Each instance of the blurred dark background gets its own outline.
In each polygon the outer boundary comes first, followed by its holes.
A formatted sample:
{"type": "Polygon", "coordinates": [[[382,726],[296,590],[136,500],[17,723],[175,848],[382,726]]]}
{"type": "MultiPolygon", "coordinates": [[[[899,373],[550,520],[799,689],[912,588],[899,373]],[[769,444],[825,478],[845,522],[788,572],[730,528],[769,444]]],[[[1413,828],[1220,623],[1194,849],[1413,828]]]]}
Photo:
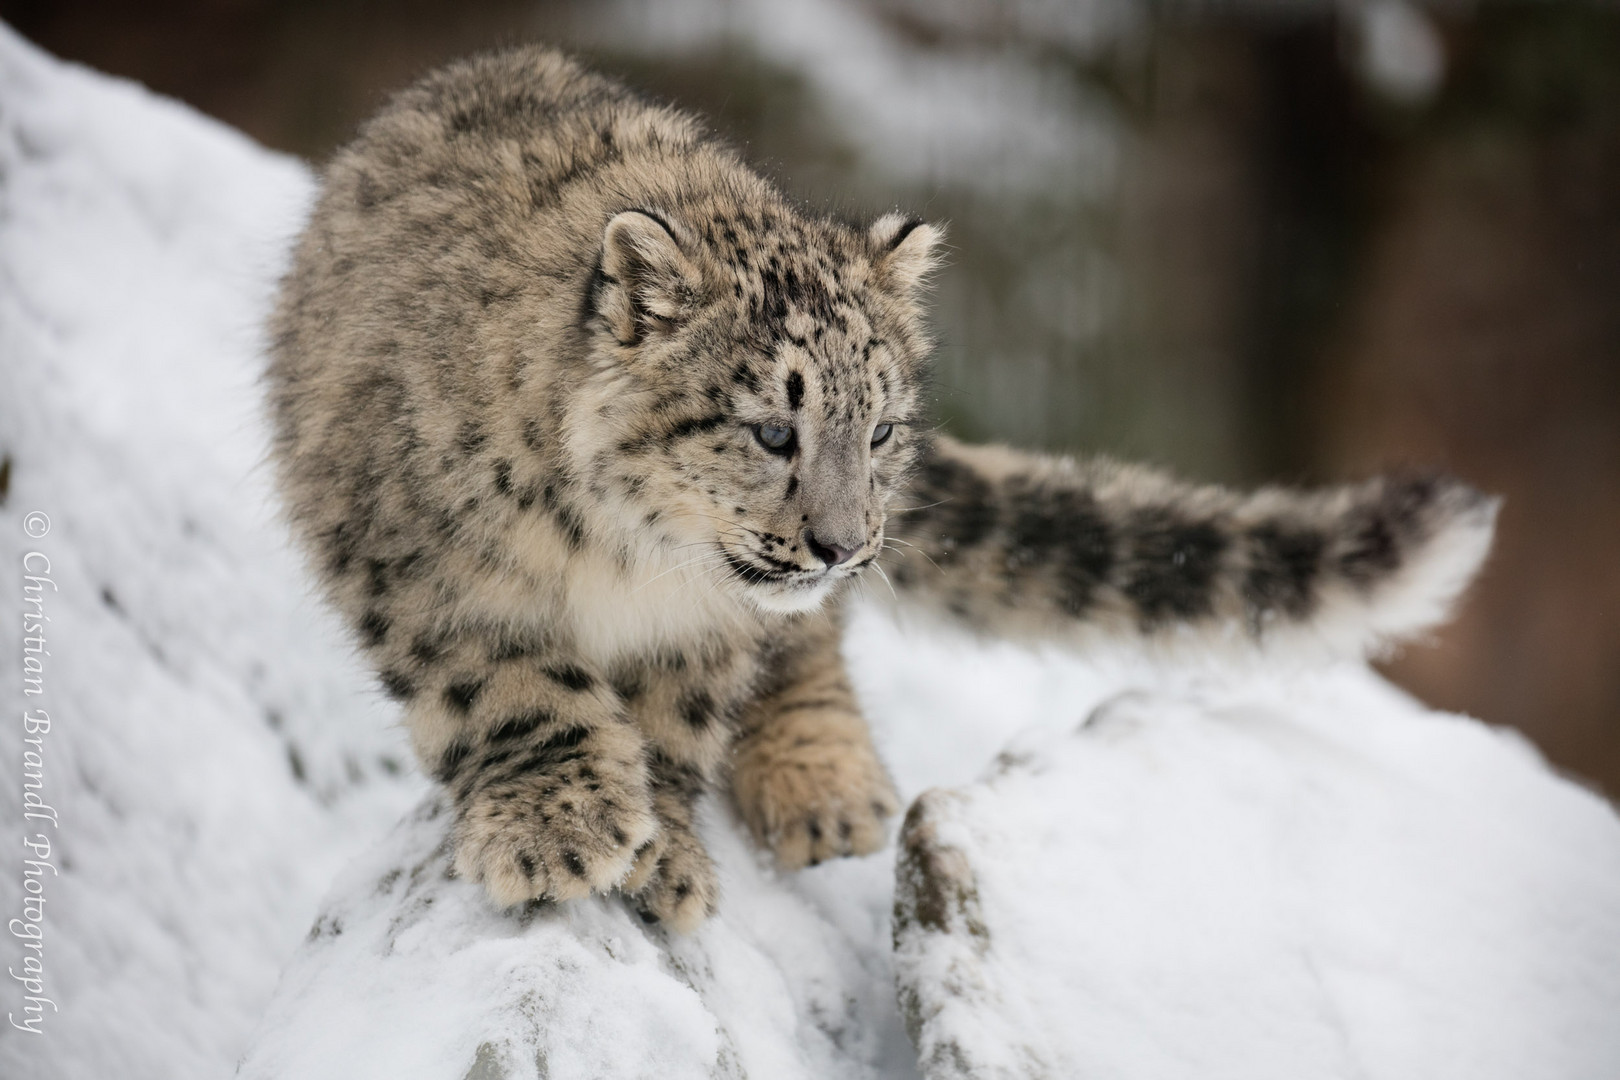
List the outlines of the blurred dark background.
{"type": "Polygon", "coordinates": [[[1620,7],[1582,3],[1251,2],[1156,4],[1126,0],[807,0],[619,2],[279,0],[0,0],[0,17],[52,52],[174,95],[271,146],[319,162],[394,88],[444,59],[493,44],[538,39],[566,45],[643,87],[704,111],[788,189],[812,204],[863,215],[901,205],[950,224],[952,264],[938,286],[940,413],[959,435],[1161,462],[1193,477],[1238,483],[1327,481],[1399,464],[1438,463],[1507,498],[1496,555],[1454,625],[1386,668],[1425,701],[1523,729],[1564,770],[1620,793],[1620,149],[1620,7]]]}

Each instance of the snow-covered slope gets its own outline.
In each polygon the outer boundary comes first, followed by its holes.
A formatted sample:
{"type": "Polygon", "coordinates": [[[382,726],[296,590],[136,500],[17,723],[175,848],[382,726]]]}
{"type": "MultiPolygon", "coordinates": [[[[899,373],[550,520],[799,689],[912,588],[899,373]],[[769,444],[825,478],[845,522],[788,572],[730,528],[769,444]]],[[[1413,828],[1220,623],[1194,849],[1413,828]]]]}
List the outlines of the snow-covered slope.
{"type": "MultiPolygon", "coordinates": [[[[421,782],[404,779],[404,741],[327,618],[309,599],[270,505],[256,395],[258,325],[281,249],[312,189],[307,170],[174,103],[42,56],[0,26],[0,451],[12,464],[0,520],[5,611],[19,612],[24,558],[43,577],[43,695],[22,697],[20,619],[7,614],[0,665],[0,924],[22,916],[24,836],[46,835],[56,872],[40,871],[43,905],[41,1036],[0,1023],[0,1076],[174,1080],[224,1075],[240,1053],[321,893],[344,863],[418,797],[421,782]],[[59,825],[22,817],[24,709],[47,711],[52,725],[39,747],[40,799],[55,809],[59,825]],[[50,530],[36,539],[23,532],[26,514],[47,516],[50,530]]],[[[21,983],[0,979],[0,1012],[27,1019],[21,983]]],[[[28,949],[13,935],[0,935],[0,965],[22,972],[28,949]]]]}
{"type": "Polygon", "coordinates": [[[686,1078],[869,1078],[912,1075],[912,1052],[898,1021],[884,951],[886,911],[861,909],[886,893],[887,863],[878,857],[855,869],[843,899],[826,905],[775,877],[748,848],[741,827],[715,806],[706,833],[723,871],[724,911],[697,934],[683,939],[646,926],[617,897],[533,906],[515,917],[494,912],[477,886],[449,878],[448,812],[432,797],[387,840],[343,875],[287,975],[264,1027],[239,1075],[243,1080],[429,1077],[528,1080],[611,1077],[686,1078]]]}
{"type": "MultiPolygon", "coordinates": [[[[1429,714],[1358,668],[1300,672],[1158,669],[1126,657],[1074,659],[907,633],[865,610],[850,633],[852,670],[904,795],[950,786],[925,802],[903,871],[898,966],[891,952],[894,851],[778,876],[716,802],[703,823],[725,884],[721,916],[690,939],[670,940],[611,898],[502,916],[444,871],[444,815],[409,763],[394,718],[307,590],[267,494],[256,386],[258,329],[283,247],[311,192],[308,171],[141,89],[56,63],[0,28],[0,452],[11,464],[0,501],[0,557],[15,606],[28,551],[49,559],[41,696],[24,699],[17,620],[0,640],[1,758],[0,853],[0,920],[21,917],[30,887],[43,891],[39,1035],[0,1023],[0,1077],[126,1078],[278,1077],[907,1077],[918,1069],[893,992],[896,967],[932,1076],[1062,1074],[1083,1065],[1112,1076],[1620,1076],[1620,987],[1620,824],[1604,802],[1555,777],[1519,742],[1467,720],[1429,714]],[[990,945],[957,940],[950,918],[919,920],[915,896],[929,852],[970,873],[990,945]],[[22,816],[23,751],[38,753],[36,790],[60,824],[22,816]],[[52,871],[25,878],[22,838],[50,841],[52,871]],[[43,707],[53,727],[31,745],[18,717],[43,707]],[[34,511],[51,519],[43,536],[23,532],[34,511]]],[[[0,1012],[27,1019],[22,983],[0,979],[0,1012]]],[[[14,971],[35,955],[15,931],[0,942],[14,971]]]]}
{"type": "Polygon", "coordinates": [[[1339,671],[1302,680],[1117,697],[1075,732],[1025,735],[1006,751],[985,781],[918,799],[902,836],[896,959],[903,999],[930,1077],[1042,1076],[1283,1080],[1300,1077],[1421,1077],[1425,1080],[1599,1079],[1620,1076],[1620,851],[1610,808],[1572,786],[1548,781],[1517,744],[1468,720],[1432,714],[1358,672],[1339,671]]]}

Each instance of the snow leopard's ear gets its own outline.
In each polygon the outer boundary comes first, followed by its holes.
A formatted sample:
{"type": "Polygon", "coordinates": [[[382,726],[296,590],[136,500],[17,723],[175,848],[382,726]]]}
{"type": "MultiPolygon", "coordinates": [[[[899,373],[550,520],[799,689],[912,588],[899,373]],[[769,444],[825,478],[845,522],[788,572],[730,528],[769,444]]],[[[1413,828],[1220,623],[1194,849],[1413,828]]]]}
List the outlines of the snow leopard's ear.
{"type": "Polygon", "coordinates": [[[701,306],[702,275],[683,251],[682,229],[672,218],[649,209],[636,209],[617,214],[605,225],[599,269],[593,282],[591,301],[595,310],[621,344],[632,345],[658,335],[673,332],[701,306]]]}
{"type": "Polygon", "coordinates": [[[943,229],[899,213],[890,213],[878,219],[871,227],[868,234],[877,279],[880,284],[908,299],[916,299],[928,283],[929,275],[940,265],[941,257],[937,249],[943,239],[943,229]]]}

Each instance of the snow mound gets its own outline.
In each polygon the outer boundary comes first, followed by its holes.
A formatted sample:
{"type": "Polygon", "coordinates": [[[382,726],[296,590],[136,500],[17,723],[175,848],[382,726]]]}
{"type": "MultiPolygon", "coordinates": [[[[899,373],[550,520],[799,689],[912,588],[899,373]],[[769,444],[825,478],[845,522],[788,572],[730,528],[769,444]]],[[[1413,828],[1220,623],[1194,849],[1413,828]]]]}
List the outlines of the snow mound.
{"type": "MultiPolygon", "coordinates": [[[[410,765],[393,707],[385,703],[317,602],[274,517],[257,387],[261,323],[284,252],[313,190],[308,170],[143,89],[50,60],[0,26],[0,453],[11,479],[0,499],[0,558],[18,580],[26,552],[49,558],[40,695],[24,698],[15,661],[0,662],[0,762],[29,761],[58,824],[23,817],[20,798],[0,802],[0,914],[9,921],[43,888],[38,953],[5,934],[6,966],[41,963],[40,1035],[0,1024],[0,1076],[177,1080],[223,1076],[467,1080],[630,1076],[915,1077],[918,1064],[895,996],[896,974],[931,1076],[984,1075],[1482,1077],[1619,1075],[1620,825],[1606,803],[1554,776],[1519,742],[1464,719],[1430,715],[1359,668],[1287,672],[1042,653],[908,633],[863,608],[846,642],[852,675],[903,796],[947,785],[918,804],[896,893],[893,851],[778,876],[718,801],[702,824],[722,878],[721,915],[689,939],[643,926],[616,897],[502,915],[445,871],[445,813],[410,765]],[[48,838],[51,870],[25,877],[20,839],[48,838]],[[53,725],[32,744],[16,717],[43,708],[53,725]],[[23,531],[35,511],[51,518],[43,536],[23,531]]],[[[23,985],[5,979],[0,1012],[27,1017],[23,985]]],[[[8,657],[24,655],[18,621],[5,621],[8,657]]]]}
{"type": "MultiPolygon", "coordinates": [[[[722,870],[723,913],[687,938],[644,924],[621,898],[601,897],[563,904],[535,903],[512,915],[494,910],[478,886],[450,877],[449,813],[435,795],[424,802],[389,840],[352,866],[333,891],[283,982],[260,1037],[237,1074],[241,1080],[429,1077],[516,1080],[614,1078],[868,1077],[909,1074],[910,1049],[897,1023],[887,973],[868,933],[853,939],[759,865],[738,824],[713,809],[705,836],[722,870]]],[[[887,865],[873,863],[868,876],[880,891],[887,865]]]]}
{"type": "Polygon", "coordinates": [[[1300,1076],[1504,1080],[1535,1076],[1598,1080],[1620,1072],[1620,850],[1610,807],[1571,785],[1552,782],[1523,747],[1464,719],[1430,714],[1357,671],[1290,686],[1275,684],[1171,696],[1129,693],[1101,705],[1077,731],[1019,738],[980,783],[923,793],[903,828],[896,910],[896,964],[904,1012],[930,1079],[1041,1076],[1295,1078],[1300,1076]]]}
{"type": "MultiPolygon", "coordinates": [[[[0,970],[40,964],[39,1035],[0,1020],[0,1076],[171,1080],[224,1076],[241,1053],[325,887],[359,849],[420,797],[421,783],[405,776],[408,749],[328,616],[307,598],[303,574],[273,518],[257,404],[258,328],[284,247],[313,190],[307,170],[170,101],[45,57],[0,25],[0,459],[9,463],[9,491],[0,497],[0,546],[6,612],[20,612],[24,572],[38,577],[44,642],[37,696],[19,682],[22,618],[4,619],[0,740],[0,926],[24,915],[25,881],[44,891],[37,953],[18,934],[0,934],[0,970]],[[25,760],[39,776],[32,794],[55,811],[54,821],[21,817],[25,760]],[[23,839],[50,846],[49,867],[25,879],[23,839]],[[48,733],[26,733],[23,712],[50,717],[48,733]],[[44,535],[29,536],[23,523],[36,511],[50,520],[44,535]]],[[[29,1018],[21,982],[0,978],[0,1015],[29,1018]]]]}

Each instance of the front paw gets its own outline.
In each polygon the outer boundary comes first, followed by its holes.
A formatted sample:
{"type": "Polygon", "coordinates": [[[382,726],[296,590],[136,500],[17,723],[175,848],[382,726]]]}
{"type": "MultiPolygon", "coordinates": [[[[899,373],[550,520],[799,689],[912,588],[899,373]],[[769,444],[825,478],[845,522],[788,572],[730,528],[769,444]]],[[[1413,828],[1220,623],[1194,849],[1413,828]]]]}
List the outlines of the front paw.
{"type": "Polygon", "coordinates": [[[638,852],[635,867],[621,889],[629,895],[644,922],[666,924],[681,933],[690,933],[715,912],[718,898],[718,881],[712,861],[701,841],[686,824],[665,819],[657,836],[638,852]]]}
{"type": "Polygon", "coordinates": [[[516,775],[495,775],[484,781],[475,778],[458,811],[455,869],[458,875],[484,884],[493,901],[502,907],[536,899],[566,900],[613,889],[630,873],[636,854],[658,831],[644,768],[636,764],[597,759],[571,762],[516,775]]]}
{"type": "Polygon", "coordinates": [[[795,869],[838,856],[869,854],[881,849],[887,841],[886,820],[898,812],[899,802],[892,783],[870,744],[864,739],[817,740],[813,734],[777,732],[741,747],[735,761],[734,788],[740,812],[758,841],[772,849],[783,869],[795,869]]]}

